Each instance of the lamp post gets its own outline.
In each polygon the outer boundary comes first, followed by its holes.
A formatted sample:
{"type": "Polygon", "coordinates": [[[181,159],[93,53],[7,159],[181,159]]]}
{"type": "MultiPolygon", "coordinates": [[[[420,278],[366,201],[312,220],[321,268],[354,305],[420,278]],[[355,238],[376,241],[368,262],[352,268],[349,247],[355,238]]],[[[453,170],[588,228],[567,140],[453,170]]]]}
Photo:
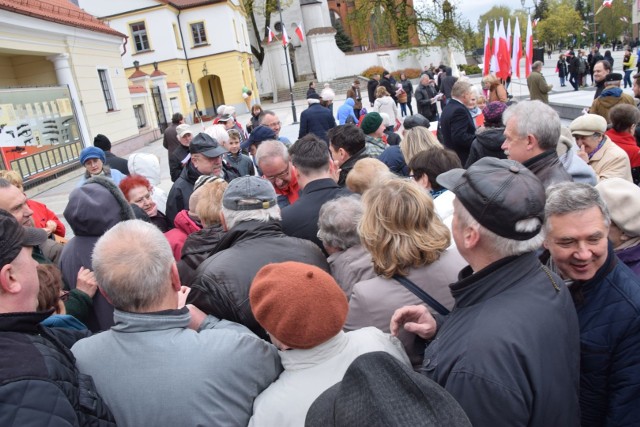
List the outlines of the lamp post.
{"type": "MultiPolygon", "coordinates": [[[[298,123],[292,87],[291,82],[289,67],[289,57],[288,53],[287,44],[283,43],[283,47],[285,56],[285,64],[287,71],[287,75],[290,94],[291,105],[293,118],[293,125],[298,123]]],[[[277,0],[277,4],[279,15],[281,28],[283,29],[282,34],[284,34],[286,30],[282,17],[282,12],[280,2],[280,0],[277,0]]]]}
{"type": "Polygon", "coordinates": [[[529,15],[531,14],[530,11],[531,9],[535,9],[537,6],[537,0],[533,0],[534,5],[529,7],[527,7],[525,6],[526,0],[520,0],[520,1],[522,8],[527,10],[527,14],[529,15]]]}

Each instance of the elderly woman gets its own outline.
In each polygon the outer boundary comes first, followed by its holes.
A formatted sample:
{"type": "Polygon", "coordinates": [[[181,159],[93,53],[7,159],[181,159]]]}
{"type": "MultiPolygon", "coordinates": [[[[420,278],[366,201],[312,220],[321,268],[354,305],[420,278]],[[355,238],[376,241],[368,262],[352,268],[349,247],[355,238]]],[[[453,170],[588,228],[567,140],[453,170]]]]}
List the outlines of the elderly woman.
{"type": "Polygon", "coordinates": [[[476,136],[472,143],[465,167],[467,168],[480,159],[488,156],[502,159],[506,158],[502,145],[505,139],[504,133],[505,127],[502,120],[503,114],[507,107],[505,103],[498,101],[494,101],[486,105],[483,111],[484,119],[484,125],[476,130],[476,136]]]}
{"type": "Polygon", "coordinates": [[[357,229],[358,223],[362,215],[362,206],[359,194],[339,198],[326,202],[320,210],[318,224],[319,228],[318,237],[322,242],[325,249],[329,256],[327,260],[333,277],[343,290],[348,298],[350,298],[352,289],[355,284],[361,281],[376,277],[370,255],[361,244],[357,229]]]}
{"type": "Polygon", "coordinates": [[[365,191],[381,182],[394,178],[395,176],[383,162],[378,159],[370,158],[364,158],[357,161],[347,176],[346,181],[346,185],[349,190],[358,194],[364,194],[365,191]]]}
{"type": "Polygon", "coordinates": [[[127,176],[116,169],[111,169],[106,163],[106,157],[104,151],[96,147],[91,146],[83,149],[80,154],[80,163],[85,167],[85,172],[81,180],[77,185],[78,188],[85,183],[89,178],[97,176],[104,176],[112,180],[117,185],[127,176]]]}
{"type": "Polygon", "coordinates": [[[605,133],[615,144],[626,152],[629,158],[631,167],[633,180],[636,185],[640,182],[640,147],[638,147],[635,137],[637,123],[640,122],[640,113],[635,106],[626,104],[620,104],[613,107],[609,112],[609,118],[613,127],[606,131],[605,133]]]}
{"type": "Polygon", "coordinates": [[[500,101],[506,103],[508,98],[506,90],[498,78],[494,74],[489,74],[482,79],[482,85],[483,89],[488,91],[488,102],[500,101]]]}
{"type": "MultiPolygon", "coordinates": [[[[358,227],[363,246],[371,254],[375,271],[378,277],[357,283],[353,288],[345,330],[354,330],[372,325],[388,333],[390,320],[395,310],[406,305],[423,304],[422,300],[394,278],[400,276],[409,280],[445,307],[452,308],[454,301],[448,285],[457,280],[457,274],[466,264],[456,249],[448,249],[451,239],[449,230],[435,213],[432,198],[414,182],[401,179],[395,179],[368,190],[363,197],[363,215],[358,227]]],[[[401,333],[400,337],[414,366],[421,364],[421,353],[424,348],[409,334],[401,333]]]]}
{"type": "Polygon", "coordinates": [[[397,107],[393,99],[387,90],[384,86],[378,86],[376,90],[375,89],[376,100],[374,101],[374,105],[371,111],[374,111],[380,113],[386,113],[389,117],[392,123],[394,124],[400,121],[400,115],[397,107]]]}
{"type": "Polygon", "coordinates": [[[158,227],[163,233],[173,228],[173,226],[164,214],[158,208],[156,202],[152,199],[153,188],[149,181],[144,177],[140,175],[131,175],[122,180],[119,185],[120,189],[129,203],[137,206],[143,210],[147,215],[152,223],[158,227]]]}
{"type": "Polygon", "coordinates": [[[635,274],[640,276],[640,216],[638,212],[640,208],[640,188],[633,184],[621,178],[611,178],[597,183],[596,188],[607,205],[611,220],[608,237],[618,258],[630,268],[635,274]]]}
{"type": "Polygon", "coordinates": [[[206,259],[213,254],[213,250],[225,234],[225,232],[221,223],[220,214],[222,207],[222,200],[223,194],[228,185],[227,182],[220,178],[216,178],[202,186],[202,188],[198,190],[200,194],[195,209],[197,215],[201,223],[203,228],[188,235],[182,248],[181,259],[178,263],[178,269],[182,283],[190,283],[195,276],[195,272],[198,266],[206,259]]]}

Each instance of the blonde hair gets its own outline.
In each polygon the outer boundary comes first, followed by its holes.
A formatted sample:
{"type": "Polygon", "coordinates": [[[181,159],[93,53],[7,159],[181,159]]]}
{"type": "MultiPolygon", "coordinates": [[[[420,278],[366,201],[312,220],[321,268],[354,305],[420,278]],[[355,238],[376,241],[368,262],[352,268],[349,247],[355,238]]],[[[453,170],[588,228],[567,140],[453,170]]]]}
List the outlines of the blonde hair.
{"type": "Polygon", "coordinates": [[[222,206],[222,200],[223,194],[228,185],[224,180],[216,180],[202,186],[200,196],[195,210],[204,227],[220,224],[221,223],[220,214],[222,206]]]}
{"type": "Polygon", "coordinates": [[[441,254],[450,244],[450,231],[442,222],[435,212],[432,198],[416,184],[408,180],[394,179],[370,189],[363,195],[363,215],[358,227],[358,231],[363,245],[371,255],[376,273],[386,278],[390,278],[396,274],[407,276],[411,267],[419,267],[430,264],[438,260],[441,254]]]}
{"type": "Polygon", "coordinates": [[[378,86],[375,91],[375,97],[378,98],[385,96],[390,96],[390,95],[387,90],[384,86],[378,86]]]}
{"type": "Polygon", "coordinates": [[[7,180],[10,184],[18,188],[22,191],[23,189],[23,180],[19,173],[15,171],[11,170],[0,170],[0,178],[7,180]]]}
{"type": "Polygon", "coordinates": [[[384,163],[377,159],[371,158],[363,158],[355,163],[354,167],[352,169],[348,174],[346,180],[346,185],[348,189],[355,193],[362,194],[375,184],[381,181],[387,180],[395,176],[390,172],[388,167],[384,163]]]}
{"type": "Polygon", "coordinates": [[[410,129],[404,134],[404,138],[400,143],[400,149],[403,155],[406,164],[408,164],[415,155],[430,148],[436,147],[437,148],[444,148],[441,144],[429,129],[421,126],[417,126],[410,129]]]}

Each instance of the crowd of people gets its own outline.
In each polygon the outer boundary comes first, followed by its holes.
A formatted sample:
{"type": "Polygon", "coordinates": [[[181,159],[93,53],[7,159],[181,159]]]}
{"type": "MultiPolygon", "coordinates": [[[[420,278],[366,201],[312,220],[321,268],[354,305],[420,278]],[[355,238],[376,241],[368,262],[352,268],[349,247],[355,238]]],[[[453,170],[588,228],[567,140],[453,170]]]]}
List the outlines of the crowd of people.
{"type": "MultiPolygon", "coordinates": [[[[252,105],[250,122],[242,126],[232,106],[221,106],[213,123],[196,135],[177,112],[163,135],[173,186],[167,195],[159,188],[160,164],[156,156],[137,153],[124,160],[112,154],[109,139],[101,134],[79,156],[85,170],[63,213],[75,237],[66,240],[64,224],[44,205],[26,197],[18,173],[3,171],[0,175],[0,344],[5,363],[0,378],[0,425],[97,425],[360,426],[405,425],[481,426],[576,426],[637,425],[640,413],[640,150],[634,134],[640,115],[634,103],[598,104],[565,128],[546,98],[545,81],[534,75],[531,101],[511,101],[503,82],[490,75],[483,79],[483,93],[445,67],[426,67],[415,88],[403,74],[397,82],[387,70],[367,81],[368,106],[357,79],[348,91],[346,103],[333,112],[334,90],[328,85],[318,94],[312,81],[296,142],[279,135],[282,125],[276,112],[252,105]]],[[[615,95],[606,83],[612,64],[596,61],[596,82],[603,82],[602,98],[615,95]]],[[[640,74],[633,76],[633,92],[640,98],[640,74]]]]}

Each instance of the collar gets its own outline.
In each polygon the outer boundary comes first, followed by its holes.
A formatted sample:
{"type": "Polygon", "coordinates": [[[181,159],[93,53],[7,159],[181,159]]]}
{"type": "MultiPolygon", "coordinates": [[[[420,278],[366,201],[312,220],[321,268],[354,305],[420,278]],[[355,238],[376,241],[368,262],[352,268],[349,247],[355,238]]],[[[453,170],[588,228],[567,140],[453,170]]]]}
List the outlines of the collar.
{"type": "MultiPolygon", "coordinates": [[[[602,148],[607,141],[607,136],[605,135],[603,135],[602,139],[599,143],[597,147],[590,153],[588,155],[589,160],[591,160],[602,148]]],[[[600,158],[603,156],[598,156],[595,160],[600,158]]]]}
{"type": "Polygon", "coordinates": [[[24,312],[6,313],[0,314],[0,331],[6,331],[28,333],[38,333],[40,328],[40,323],[53,314],[54,310],[43,311],[45,312],[24,312]]]}
{"type": "Polygon", "coordinates": [[[348,343],[348,339],[344,331],[340,331],[337,335],[325,342],[310,349],[293,349],[285,351],[279,351],[281,362],[285,370],[289,371],[307,369],[320,364],[332,358],[341,353],[348,343]]]}
{"type": "Polygon", "coordinates": [[[166,310],[158,312],[144,313],[132,313],[114,309],[114,320],[115,324],[111,329],[116,332],[123,332],[128,333],[137,332],[141,332],[179,328],[183,329],[188,327],[191,316],[187,308],[183,307],[182,309],[166,310]]]}
{"type": "Polygon", "coordinates": [[[548,162],[553,162],[554,158],[558,160],[556,149],[547,150],[527,160],[523,164],[526,168],[531,170],[533,166],[536,166],[544,164],[548,162]]]}
{"type": "Polygon", "coordinates": [[[333,179],[329,178],[322,178],[311,181],[300,191],[300,195],[307,194],[317,191],[334,188],[338,189],[341,188],[333,179]]]}

